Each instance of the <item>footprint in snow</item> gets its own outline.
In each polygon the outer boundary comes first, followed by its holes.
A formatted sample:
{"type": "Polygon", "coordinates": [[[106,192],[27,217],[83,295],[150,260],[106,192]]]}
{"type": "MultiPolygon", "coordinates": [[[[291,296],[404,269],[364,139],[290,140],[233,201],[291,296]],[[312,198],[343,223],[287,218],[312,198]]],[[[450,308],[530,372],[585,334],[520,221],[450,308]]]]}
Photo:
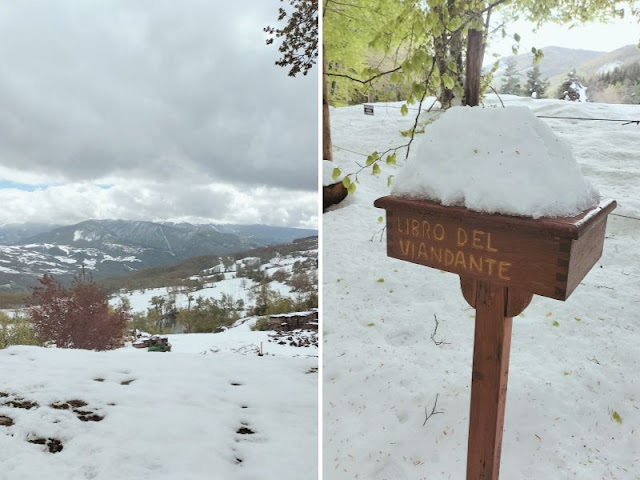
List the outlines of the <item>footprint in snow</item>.
{"type": "Polygon", "coordinates": [[[241,425],[236,432],[237,434],[246,435],[252,435],[256,433],[253,430],[249,428],[249,424],[246,422],[241,422],[241,425]]]}
{"type": "Polygon", "coordinates": [[[81,400],[74,399],[63,402],[55,402],[50,405],[52,408],[60,410],[72,410],[81,421],[86,422],[92,421],[96,422],[104,420],[104,416],[98,415],[96,411],[84,408],[82,407],[87,407],[87,403],[81,400]]]}
{"type": "Polygon", "coordinates": [[[50,453],[57,453],[63,450],[63,446],[61,440],[51,437],[47,438],[41,437],[34,437],[32,438],[27,438],[27,441],[32,444],[45,445],[50,453]]]}

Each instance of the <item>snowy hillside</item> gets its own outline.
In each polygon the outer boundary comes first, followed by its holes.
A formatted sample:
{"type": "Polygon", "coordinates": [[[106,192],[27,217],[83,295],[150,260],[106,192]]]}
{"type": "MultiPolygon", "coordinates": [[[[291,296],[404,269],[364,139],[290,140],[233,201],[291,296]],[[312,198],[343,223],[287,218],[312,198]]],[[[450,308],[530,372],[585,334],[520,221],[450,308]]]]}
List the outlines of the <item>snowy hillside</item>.
{"type": "MultiPolygon", "coordinates": [[[[313,480],[317,479],[318,397],[318,349],[316,332],[301,330],[282,332],[252,330],[259,317],[245,317],[255,305],[256,285],[277,292],[276,298],[304,299],[317,293],[317,242],[300,242],[300,250],[274,255],[266,262],[258,256],[224,257],[190,278],[191,289],[175,287],[123,293],[130,300],[134,311],[146,313],[159,306],[158,322],[172,318],[173,324],[163,324],[164,330],[185,331],[182,313],[200,303],[206,307],[209,298],[222,308],[224,297],[232,298],[221,333],[169,334],[172,352],[156,353],[127,346],[108,352],[17,346],[0,350],[0,453],[0,480],[38,480],[44,472],[52,479],[184,479],[189,480],[222,479],[313,480]]],[[[146,325],[158,327],[152,320],[146,325]]]]}
{"type": "Polygon", "coordinates": [[[297,348],[270,342],[269,332],[252,332],[246,323],[220,334],[172,335],[173,352],[153,353],[129,347],[102,353],[79,350],[48,349],[37,347],[12,347],[0,351],[0,367],[4,373],[0,382],[0,478],[7,480],[41,479],[44,472],[51,479],[183,479],[187,480],[226,479],[315,480],[317,467],[317,347],[297,348]],[[265,356],[255,354],[262,341],[265,356]]]}
{"type": "MultiPolygon", "coordinates": [[[[126,291],[112,297],[109,302],[114,306],[118,304],[121,298],[128,298],[133,312],[144,312],[153,307],[153,299],[159,297],[168,302],[173,302],[178,309],[185,309],[189,307],[190,303],[199,297],[217,299],[221,299],[223,295],[229,296],[235,301],[243,301],[244,307],[241,316],[245,315],[252,302],[252,291],[261,283],[238,272],[248,267],[256,269],[269,276],[280,270],[287,278],[292,279],[297,269],[305,265],[304,274],[312,285],[312,290],[318,290],[314,287],[317,282],[317,256],[319,251],[316,249],[275,256],[268,261],[263,263],[259,257],[247,257],[236,260],[227,266],[221,263],[213,265],[198,275],[191,276],[189,280],[201,284],[202,288],[174,287],[154,288],[142,290],[126,291]]],[[[305,292],[299,291],[294,285],[272,279],[268,284],[269,288],[276,291],[283,296],[295,298],[305,292]]]]}
{"type": "Polygon", "coordinates": [[[123,275],[151,267],[172,264],[191,257],[246,251],[255,247],[280,244],[317,234],[316,230],[258,225],[196,225],[185,223],[160,223],[144,221],[110,220],[90,220],[74,225],[60,227],[54,226],[42,232],[43,226],[20,229],[13,225],[0,227],[0,290],[10,290],[33,285],[38,277],[47,272],[67,281],[74,275],[78,274],[82,265],[97,279],[123,275]]]}
{"type": "MultiPolygon", "coordinates": [[[[405,155],[398,153],[398,168],[383,164],[380,177],[361,171],[355,195],[323,215],[324,446],[323,461],[325,476],[334,480],[359,479],[377,480],[459,479],[465,478],[474,326],[474,312],[462,297],[458,276],[386,257],[386,243],[378,218],[385,214],[372,206],[375,199],[390,193],[386,177],[397,174],[405,155]],[[425,420],[431,411],[440,412],[425,420]]],[[[603,256],[566,303],[536,296],[523,314],[514,318],[501,471],[501,479],[543,478],[591,480],[640,479],[640,383],[638,379],[640,331],[637,320],[640,309],[640,128],[636,125],[590,121],[544,119],[556,134],[568,141],[585,176],[604,197],[617,199],[619,206],[609,218],[603,256]]],[[[411,127],[413,116],[401,117],[398,104],[375,104],[375,116],[363,116],[362,105],[331,110],[335,165],[347,173],[357,171],[369,154],[407,143],[397,132],[411,127]]],[[[502,96],[507,105],[529,106],[536,115],[640,120],[640,107],[628,105],[583,104],[502,96]]],[[[500,105],[495,96],[489,96],[487,104],[500,105]]]]}

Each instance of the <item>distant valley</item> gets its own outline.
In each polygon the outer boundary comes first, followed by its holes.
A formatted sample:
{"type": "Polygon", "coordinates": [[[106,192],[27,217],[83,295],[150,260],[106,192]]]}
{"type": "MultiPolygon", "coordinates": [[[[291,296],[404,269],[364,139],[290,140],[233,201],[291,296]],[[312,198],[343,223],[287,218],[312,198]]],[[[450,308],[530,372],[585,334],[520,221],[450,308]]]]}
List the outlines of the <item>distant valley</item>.
{"type": "Polygon", "coordinates": [[[258,247],[288,243],[296,239],[318,235],[316,230],[258,225],[227,225],[175,223],[117,220],[89,220],[74,225],[66,226],[26,225],[8,225],[0,227],[0,291],[9,292],[27,291],[45,273],[50,273],[60,280],[67,281],[81,271],[82,266],[97,279],[125,275],[152,267],[176,264],[188,258],[209,255],[221,255],[244,251],[258,247]]]}

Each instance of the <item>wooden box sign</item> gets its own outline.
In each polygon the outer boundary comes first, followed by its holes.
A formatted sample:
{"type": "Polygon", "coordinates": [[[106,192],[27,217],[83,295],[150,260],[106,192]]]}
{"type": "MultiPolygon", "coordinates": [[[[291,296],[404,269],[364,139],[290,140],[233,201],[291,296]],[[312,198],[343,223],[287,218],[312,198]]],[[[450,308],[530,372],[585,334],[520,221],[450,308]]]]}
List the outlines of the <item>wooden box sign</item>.
{"type": "Polygon", "coordinates": [[[387,254],[391,257],[460,274],[463,296],[476,311],[467,462],[467,480],[498,480],[505,409],[512,324],[513,318],[525,309],[534,294],[566,300],[602,254],[607,215],[615,208],[616,202],[610,199],[574,218],[544,218],[536,219],[475,212],[462,207],[446,207],[433,202],[402,197],[388,196],[375,200],[375,206],[387,210],[387,254]]]}
{"type": "Polygon", "coordinates": [[[459,274],[463,278],[472,278],[560,300],[566,300],[602,254],[607,215],[617,206],[614,200],[603,201],[597,206],[574,218],[531,218],[479,213],[460,207],[446,207],[433,202],[405,197],[388,196],[377,199],[374,205],[387,211],[387,256],[459,274]]]}

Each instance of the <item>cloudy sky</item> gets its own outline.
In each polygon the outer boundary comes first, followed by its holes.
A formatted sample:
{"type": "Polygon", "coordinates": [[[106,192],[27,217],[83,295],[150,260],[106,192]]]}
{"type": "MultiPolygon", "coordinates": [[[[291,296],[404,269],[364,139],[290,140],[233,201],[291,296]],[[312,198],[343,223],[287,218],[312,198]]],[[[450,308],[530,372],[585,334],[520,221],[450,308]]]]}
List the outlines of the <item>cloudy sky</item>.
{"type": "MultiPolygon", "coordinates": [[[[613,19],[607,23],[595,22],[581,24],[569,29],[568,25],[552,24],[545,24],[537,29],[531,24],[522,20],[509,24],[509,34],[517,33],[521,36],[520,53],[530,52],[532,47],[541,48],[551,46],[607,52],[629,45],[637,45],[640,38],[640,27],[636,18],[629,14],[623,19],[613,19]]],[[[515,43],[511,35],[502,40],[498,37],[490,43],[485,61],[492,62],[491,54],[496,53],[502,56],[512,56],[512,47],[515,43]]]]}
{"type": "Polygon", "coordinates": [[[289,78],[286,69],[273,65],[278,56],[276,45],[266,46],[263,26],[276,24],[278,2],[259,0],[225,3],[208,0],[29,0],[0,3],[0,183],[0,224],[28,222],[73,223],[91,218],[110,218],[237,223],[254,223],[317,228],[317,66],[305,77],[289,78]]]}

